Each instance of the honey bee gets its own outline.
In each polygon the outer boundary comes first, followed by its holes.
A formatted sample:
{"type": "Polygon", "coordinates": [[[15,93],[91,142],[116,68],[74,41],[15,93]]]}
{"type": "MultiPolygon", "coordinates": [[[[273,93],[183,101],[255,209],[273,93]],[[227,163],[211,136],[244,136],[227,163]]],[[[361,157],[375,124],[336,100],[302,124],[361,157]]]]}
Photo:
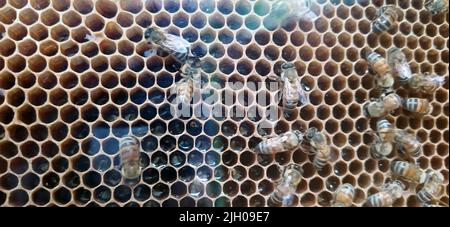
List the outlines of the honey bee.
{"type": "Polygon", "coordinates": [[[424,73],[426,74],[414,74],[410,80],[409,79],[408,84],[410,88],[423,93],[432,94],[440,87],[444,84],[446,80],[444,77],[436,75],[431,75],[428,73],[424,73]]]}
{"type": "Polygon", "coordinates": [[[298,0],[294,1],[290,0],[276,0],[272,5],[271,10],[269,14],[265,19],[270,27],[277,28],[275,27],[282,26],[289,18],[294,17],[297,19],[304,18],[310,20],[314,20],[317,16],[310,8],[311,4],[311,0],[298,0]]]}
{"type": "Polygon", "coordinates": [[[366,58],[371,68],[379,75],[384,75],[388,73],[392,70],[391,69],[384,58],[379,54],[375,52],[371,51],[367,53],[366,58]]]}
{"type": "Polygon", "coordinates": [[[300,79],[297,72],[294,63],[284,63],[281,67],[282,71],[281,73],[281,77],[277,77],[273,76],[271,78],[279,81],[282,83],[281,96],[278,97],[283,100],[282,101],[284,108],[289,109],[293,109],[297,107],[299,103],[304,104],[308,102],[308,99],[301,85],[300,79]]]}
{"type": "Polygon", "coordinates": [[[411,69],[409,65],[406,57],[404,53],[398,48],[394,47],[394,48],[389,49],[387,55],[388,63],[392,69],[392,72],[398,77],[399,81],[403,83],[408,81],[411,79],[412,75],[411,69]]]}
{"type": "Polygon", "coordinates": [[[173,35],[163,31],[158,28],[148,28],[145,32],[145,38],[147,42],[166,52],[174,57],[178,62],[184,63],[187,59],[190,53],[190,46],[189,42],[178,36],[173,35]]]}
{"type": "Polygon", "coordinates": [[[445,188],[443,184],[444,180],[444,178],[442,174],[436,171],[428,171],[427,174],[427,178],[425,181],[423,188],[418,191],[417,196],[420,202],[424,204],[439,200],[442,195],[444,194],[445,188]]]}
{"type": "Polygon", "coordinates": [[[363,112],[366,117],[370,117],[374,118],[386,116],[387,115],[394,110],[398,108],[402,105],[402,98],[393,92],[389,91],[384,93],[377,99],[373,99],[367,102],[363,105],[363,112]]]}
{"type": "Polygon", "coordinates": [[[119,153],[121,160],[121,173],[125,180],[132,180],[137,179],[140,175],[141,171],[140,160],[140,148],[139,141],[134,136],[128,136],[121,139],[119,147],[120,147],[119,153]]]}
{"type": "Polygon", "coordinates": [[[200,60],[196,57],[188,57],[186,63],[180,68],[182,79],[176,83],[175,87],[172,89],[171,93],[176,94],[178,101],[185,104],[189,104],[192,98],[194,87],[199,80],[201,80],[201,64],[200,60]]]}
{"type": "Polygon", "coordinates": [[[375,19],[372,23],[372,28],[373,32],[378,33],[380,33],[386,31],[392,27],[390,26],[392,26],[397,23],[398,17],[398,8],[392,5],[388,5],[386,6],[382,6],[377,12],[376,18],[375,19]]]}
{"type": "Polygon", "coordinates": [[[370,66],[373,70],[378,76],[376,80],[378,85],[379,86],[383,89],[387,90],[393,87],[395,81],[390,72],[391,70],[390,66],[387,64],[386,60],[377,53],[372,51],[367,54],[366,58],[370,66]]]}
{"type": "Polygon", "coordinates": [[[288,206],[292,205],[293,196],[296,192],[297,187],[300,182],[302,178],[303,171],[302,167],[298,164],[294,163],[286,166],[282,174],[282,178],[269,198],[268,203],[272,206],[288,206]]]}
{"type": "Polygon", "coordinates": [[[413,157],[417,157],[421,155],[422,151],[422,147],[421,144],[415,136],[403,130],[397,129],[395,132],[395,136],[394,140],[400,147],[403,152],[413,157]]]}
{"type": "Polygon", "coordinates": [[[335,193],[333,207],[350,207],[352,204],[355,192],[354,188],[351,184],[345,183],[347,184],[343,184],[339,187],[337,189],[335,193]]]}
{"type": "Polygon", "coordinates": [[[433,108],[431,104],[427,99],[417,98],[408,98],[403,104],[403,108],[408,111],[411,112],[419,114],[427,114],[431,112],[432,112],[433,108]]]}
{"type": "Polygon", "coordinates": [[[394,146],[393,144],[395,136],[395,129],[389,121],[385,119],[379,119],[377,122],[377,129],[375,137],[375,141],[372,145],[370,151],[371,149],[372,156],[378,159],[385,157],[390,154],[393,150],[394,146]]]}
{"type": "Polygon", "coordinates": [[[449,4],[448,0],[426,0],[424,4],[426,10],[430,12],[432,15],[436,15],[444,12],[448,10],[449,6],[449,4]]]}
{"type": "Polygon", "coordinates": [[[394,175],[408,181],[416,184],[420,184],[425,182],[427,175],[424,170],[423,170],[416,165],[403,161],[393,161],[391,165],[391,170],[393,174],[394,175]]]}
{"type": "Polygon", "coordinates": [[[321,170],[327,163],[329,159],[330,153],[330,149],[327,140],[326,136],[321,132],[319,132],[317,128],[313,127],[312,128],[308,128],[306,132],[304,137],[305,141],[309,143],[310,147],[310,149],[315,156],[314,159],[313,163],[315,167],[319,170],[321,170]]]}
{"type": "Polygon", "coordinates": [[[371,207],[388,207],[392,206],[393,203],[402,196],[406,187],[405,186],[402,182],[398,181],[395,181],[384,185],[380,192],[377,193],[372,195],[367,198],[366,204],[371,207]]]}
{"type": "Polygon", "coordinates": [[[274,137],[266,138],[265,138],[256,146],[255,151],[256,153],[263,154],[273,154],[281,152],[284,152],[292,150],[296,148],[300,145],[303,140],[303,135],[300,131],[296,130],[292,131],[290,131],[279,135],[274,137]]]}

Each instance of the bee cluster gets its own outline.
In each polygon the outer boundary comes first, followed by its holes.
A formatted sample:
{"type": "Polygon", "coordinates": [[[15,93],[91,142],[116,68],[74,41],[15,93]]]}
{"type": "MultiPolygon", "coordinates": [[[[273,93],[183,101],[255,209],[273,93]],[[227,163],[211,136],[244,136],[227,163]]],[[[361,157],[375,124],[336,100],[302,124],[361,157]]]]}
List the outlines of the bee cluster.
{"type": "Polygon", "coordinates": [[[72,206],[330,206],[339,207],[362,206],[448,206],[448,138],[448,126],[448,110],[448,84],[443,67],[448,65],[448,19],[441,17],[448,9],[448,0],[330,0],[75,0],[0,0],[0,206],[72,206]],[[407,126],[424,124],[433,145],[423,143],[423,129],[413,132],[407,126]],[[423,63],[424,48],[431,64],[412,65],[410,48],[414,51],[414,58],[423,63]],[[396,26],[400,33],[390,32],[396,26]]]}
{"type": "MultiPolygon", "coordinates": [[[[372,156],[377,159],[381,159],[391,155],[397,147],[401,154],[412,160],[423,155],[422,145],[417,136],[405,130],[396,128],[385,117],[401,107],[407,112],[421,116],[432,113],[432,106],[429,100],[424,98],[402,98],[394,92],[394,85],[405,87],[413,91],[431,95],[446,82],[444,77],[427,73],[417,73],[413,75],[406,56],[399,48],[393,47],[387,51],[387,60],[377,53],[369,50],[367,51],[366,58],[374,75],[377,86],[381,93],[378,98],[374,98],[364,104],[362,108],[366,117],[377,118],[373,142],[370,149],[372,156]]],[[[425,172],[413,163],[399,161],[393,161],[391,170],[393,177],[399,177],[410,181],[415,186],[421,185],[422,188],[417,191],[417,197],[423,206],[437,206],[445,190],[443,174],[433,170],[425,172]]],[[[392,206],[396,199],[401,198],[407,187],[402,181],[394,180],[383,185],[381,191],[368,197],[365,205],[381,207],[392,206]]],[[[386,32],[396,23],[399,16],[399,9],[394,5],[387,5],[380,8],[377,13],[377,18],[372,22],[373,32],[378,33],[386,32]]],[[[425,1],[425,8],[434,15],[438,14],[448,9],[448,1],[425,1]],[[437,5],[441,6],[438,10],[437,5]]],[[[410,188],[410,190],[415,192],[416,187],[410,188]]]]}

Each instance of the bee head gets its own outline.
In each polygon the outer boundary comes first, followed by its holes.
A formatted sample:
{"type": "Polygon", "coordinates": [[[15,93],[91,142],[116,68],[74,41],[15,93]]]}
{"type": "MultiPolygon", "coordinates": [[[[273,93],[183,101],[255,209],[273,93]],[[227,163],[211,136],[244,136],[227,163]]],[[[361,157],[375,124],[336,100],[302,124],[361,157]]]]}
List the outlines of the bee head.
{"type": "Polygon", "coordinates": [[[144,36],[145,38],[146,39],[150,38],[151,34],[156,30],[153,28],[148,28],[145,32],[144,36]]]}
{"type": "Polygon", "coordinates": [[[305,134],[308,139],[313,138],[318,131],[318,129],[314,127],[310,127],[312,128],[308,128],[306,131],[306,134],[305,134]]]}
{"type": "Polygon", "coordinates": [[[144,36],[146,40],[149,40],[153,42],[157,42],[164,39],[164,34],[157,28],[152,28],[150,27],[145,31],[144,36]]]}
{"type": "Polygon", "coordinates": [[[281,66],[282,69],[284,70],[288,69],[295,68],[295,67],[294,63],[290,62],[286,62],[288,63],[283,63],[281,66]]]}

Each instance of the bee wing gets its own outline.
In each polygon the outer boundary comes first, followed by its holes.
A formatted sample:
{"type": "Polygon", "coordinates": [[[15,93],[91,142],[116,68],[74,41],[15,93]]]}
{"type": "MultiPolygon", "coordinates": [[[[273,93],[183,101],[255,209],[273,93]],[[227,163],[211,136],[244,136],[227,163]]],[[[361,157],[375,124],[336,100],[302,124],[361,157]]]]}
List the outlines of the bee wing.
{"type": "Polygon", "coordinates": [[[293,6],[294,10],[293,9],[295,18],[304,19],[310,21],[314,21],[318,16],[315,12],[311,10],[311,1],[309,0],[306,0],[302,1],[292,1],[293,6]]]}
{"type": "Polygon", "coordinates": [[[308,96],[300,84],[299,82],[300,87],[299,85],[298,87],[299,101],[301,105],[305,105],[309,103],[310,101],[308,96]]]}
{"type": "Polygon", "coordinates": [[[166,36],[166,40],[164,42],[164,46],[179,53],[187,53],[190,45],[189,42],[188,42],[182,38],[171,34],[167,34],[166,36]]]}
{"type": "Polygon", "coordinates": [[[447,80],[448,79],[442,76],[433,76],[430,78],[431,80],[432,81],[437,85],[440,86],[442,86],[447,80]]]}

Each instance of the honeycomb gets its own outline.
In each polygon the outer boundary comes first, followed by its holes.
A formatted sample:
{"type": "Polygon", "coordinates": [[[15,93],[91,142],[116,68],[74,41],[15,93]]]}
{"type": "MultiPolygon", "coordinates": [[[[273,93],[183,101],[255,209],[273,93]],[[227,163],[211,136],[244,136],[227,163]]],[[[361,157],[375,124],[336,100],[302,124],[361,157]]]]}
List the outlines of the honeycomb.
{"type": "MultiPolygon", "coordinates": [[[[303,20],[287,24],[276,30],[265,29],[263,17],[270,11],[270,0],[0,0],[0,206],[198,206],[202,207],[219,206],[251,207],[268,206],[267,201],[280,177],[279,168],[293,162],[303,165],[304,175],[294,199],[294,206],[329,206],[336,188],[343,183],[350,183],[357,188],[353,206],[362,206],[367,196],[377,192],[379,188],[390,176],[389,163],[399,157],[395,153],[379,161],[370,157],[369,146],[373,139],[367,131],[375,128],[375,121],[362,116],[361,105],[370,98],[378,95],[366,61],[362,57],[365,48],[369,47],[385,57],[388,48],[396,46],[402,49],[408,58],[413,73],[429,72],[448,77],[449,56],[448,43],[449,30],[448,14],[433,17],[423,8],[423,0],[315,0],[311,9],[320,16],[314,22],[303,20]],[[155,26],[181,36],[191,43],[193,53],[202,58],[206,92],[200,98],[215,97],[208,103],[198,101],[192,106],[192,116],[178,118],[171,114],[172,105],[167,99],[170,89],[180,78],[177,72],[180,65],[169,56],[145,56],[149,46],[142,37],[147,26],[155,26]],[[265,136],[297,129],[303,131],[308,127],[317,127],[327,134],[331,141],[332,161],[317,173],[311,162],[312,158],[301,149],[269,156],[258,156],[250,150],[265,136]],[[274,100],[278,91],[267,86],[270,75],[279,74],[281,63],[293,60],[311,102],[286,113],[274,100]],[[137,136],[141,144],[142,177],[135,186],[124,185],[117,167],[119,139],[128,133],[137,136]],[[401,10],[399,22],[386,33],[379,35],[371,34],[371,22],[375,17],[377,9],[384,4],[397,4],[401,10]],[[224,96],[232,97],[232,103],[225,105],[224,96]]],[[[445,177],[446,192],[441,200],[448,204],[449,149],[448,82],[433,95],[422,95],[398,86],[397,93],[404,97],[425,97],[432,101],[433,113],[419,118],[399,109],[388,118],[397,127],[415,133],[423,144],[424,154],[415,160],[421,167],[440,171],[445,177]]],[[[412,188],[393,206],[420,206],[412,188]]]]}

